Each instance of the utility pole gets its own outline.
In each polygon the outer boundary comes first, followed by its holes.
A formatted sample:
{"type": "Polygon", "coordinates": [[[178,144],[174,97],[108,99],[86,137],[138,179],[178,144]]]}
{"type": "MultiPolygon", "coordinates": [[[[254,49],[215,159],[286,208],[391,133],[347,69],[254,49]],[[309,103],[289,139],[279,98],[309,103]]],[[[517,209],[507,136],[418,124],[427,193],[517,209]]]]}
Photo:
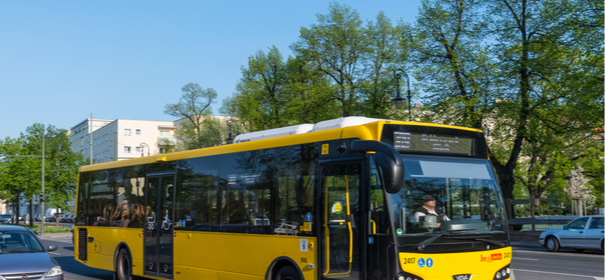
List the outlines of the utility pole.
{"type": "Polygon", "coordinates": [[[93,122],[93,118],[92,120],[93,115],[91,112],[90,116],[89,127],[89,136],[90,134],[89,141],[90,142],[89,146],[90,156],[89,154],[90,161],[90,165],[94,164],[93,163],[93,134],[92,136],[93,130],[93,126],[92,128],[93,122]]]}
{"type": "Polygon", "coordinates": [[[45,202],[44,204],[45,198],[45,127],[42,132],[42,193],[42,199],[41,203],[42,213],[43,211],[42,217],[41,236],[45,235],[44,234],[45,222],[45,212],[46,214],[45,207],[45,202]]]}

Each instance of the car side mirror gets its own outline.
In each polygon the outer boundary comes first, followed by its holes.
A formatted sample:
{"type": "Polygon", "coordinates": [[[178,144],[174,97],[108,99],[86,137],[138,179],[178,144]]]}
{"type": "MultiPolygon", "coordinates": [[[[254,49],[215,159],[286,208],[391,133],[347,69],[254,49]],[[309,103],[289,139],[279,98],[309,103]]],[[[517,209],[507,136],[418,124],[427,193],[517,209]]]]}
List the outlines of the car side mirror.
{"type": "Polygon", "coordinates": [[[48,245],[47,249],[49,252],[52,251],[56,251],[58,247],[56,246],[58,245],[50,244],[52,245],[48,245]]]}
{"type": "Polygon", "coordinates": [[[569,230],[569,227],[568,226],[564,226],[563,229],[565,230],[569,230]]]}

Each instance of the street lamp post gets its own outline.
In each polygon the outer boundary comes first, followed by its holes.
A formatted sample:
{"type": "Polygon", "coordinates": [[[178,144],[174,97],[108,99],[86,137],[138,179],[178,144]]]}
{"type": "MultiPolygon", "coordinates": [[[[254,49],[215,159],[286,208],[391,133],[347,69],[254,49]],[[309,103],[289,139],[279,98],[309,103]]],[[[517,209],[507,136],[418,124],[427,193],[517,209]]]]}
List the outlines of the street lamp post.
{"type": "Polygon", "coordinates": [[[143,144],[142,142],[139,146],[141,147],[141,157],[144,157],[144,150],[143,146],[147,146],[148,150],[148,156],[150,156],[150,146],[147,144],[143,142],[143,144]]]}
{"type": "Polygon", "coordinates": [[[232,128],[231,128],[233,124],[233,120],[229,120],[228,122],[227,120],[227,124],[229,129],[227,141],[227,144],[231,144],[234,139],[233,140],[232,133],[232,128]]]}
{"type": "Polygon", "coordinates": [[[405,75],[407,83],[407,95],[408,103],[409,119],[407,120],[411,121],[411,97],[410,84],[409,77],[405,71],[401,69],[397,69],[393,71],[394,76],[397,82],[397,96],[391,100],[395,103],[394,104],[397,109],[401,109],[403,107],[403,103],[406,99],[401,96],[400,90],[400,86],[399,81],[401,79],[402,75],[405,75]]]}

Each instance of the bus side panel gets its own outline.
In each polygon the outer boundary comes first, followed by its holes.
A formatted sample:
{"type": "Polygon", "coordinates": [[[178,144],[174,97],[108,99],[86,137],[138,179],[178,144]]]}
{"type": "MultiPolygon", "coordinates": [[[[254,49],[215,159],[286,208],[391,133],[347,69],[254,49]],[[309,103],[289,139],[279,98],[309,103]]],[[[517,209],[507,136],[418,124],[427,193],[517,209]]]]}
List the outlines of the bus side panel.
{"type": "MultiPolygon", "coordinates": [[[[143,241],[141,233],[143,229],[131,228],[97,227],[87,227],[88,238],[94,238],[92,242],[86,242],[88,259],[85,263],[78,258],[78,249],[75,247],[75,259],[91,267],[100,269],[114,271],[114,260],[116,249],[119,243],[123,242],[127,244],[132,255],[133,261],[133,274],[138,275],[143,275],[143,241]]],[[[74,246],[78,246],[78,235],[75,235],[75,242],[74,246]]],[[[74,230],[78,231],[79,227],[74,230]]]]}
{"type": "MultiPolygon", "coordinates": [[[[415,253],[400,253],[399,256],[400,263],[403,270],[426,279],[447,280],[451,280],[453,275],[468,274],[472,274],[472,280],[493,280],[497,272],[511,263],[512,257],[512,247],[506,247],[501,249],[485,251],[460,253],[429,254],[415,253]]],[[[508,275],[507,277],[502,279],[508,279],[508,275]]]]}
{"type": "Polygon", "coordinates": [[[178,231],[174,240],[175,250],[174,258],[175,264],[175,279],[264,279],[267,272],[272,262],[279,257],[287,257],[293,260],[303,273],[304,279],[316,279],[316,270],[307,268],[310,263],[318,267],[315,248],[317,248],[316,238],[310,237],[244,234],[178,231]]]}

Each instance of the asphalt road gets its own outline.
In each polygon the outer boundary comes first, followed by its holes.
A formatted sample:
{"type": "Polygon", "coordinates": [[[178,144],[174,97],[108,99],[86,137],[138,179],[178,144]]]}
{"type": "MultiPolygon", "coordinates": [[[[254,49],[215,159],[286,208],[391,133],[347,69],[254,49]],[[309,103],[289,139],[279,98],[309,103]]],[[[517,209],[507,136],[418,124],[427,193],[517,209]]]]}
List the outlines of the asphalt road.
{"type": "Polygon", "coordinates": [[[101,270],[88,267],[78,262],[74,258],[74,247],[71,239],[71,235],[59,238],[42,238],[42,241],[45,246],[52,244],[58,245],[58,249],[56,251],[50,252],[51,256],[60,264],[64,272],[64,280],[78,280],[80,279],[85,280],[96,279],[113,280],[113,273],[109,271],[101,270]]]}
{"type": "MultiPolygon", "coordinates": [[[[597,251],[590,251],[579,253],[572,250],[563,249],[562,251],[554,253],[546,251],[546,249],[538,247],[513,247],[513,257],[511,266],[515,274],[515,280],[568,280],[572,279],[576,280],[605,280],[604,263],[604,257],[603,252],[597,251]]],[[[74,260],[74,247],[71,241],[71,236],[63,236],[65,237],[53,238],[44,237],[42,240],[45,245],[54,244],[58,245],[58,250],[50,253],[60,264],[64,271],[64,277],[66,280],[91,279],[98,279],[113,280],[113,272],[90,268],[74,260]]]]}
{"type": "Polygon", "coordinates": [[[550,252],[543,248],[517,248],[513,247],[513,257],[511,266],[514,272],[516,280],[568,280],[572,279],[583,280],[605,280],[603,252],[597,251],[588,251],[581,253],[576,252],[573,250],[563,249],[559,252],[554,253],[550,252]]]}

